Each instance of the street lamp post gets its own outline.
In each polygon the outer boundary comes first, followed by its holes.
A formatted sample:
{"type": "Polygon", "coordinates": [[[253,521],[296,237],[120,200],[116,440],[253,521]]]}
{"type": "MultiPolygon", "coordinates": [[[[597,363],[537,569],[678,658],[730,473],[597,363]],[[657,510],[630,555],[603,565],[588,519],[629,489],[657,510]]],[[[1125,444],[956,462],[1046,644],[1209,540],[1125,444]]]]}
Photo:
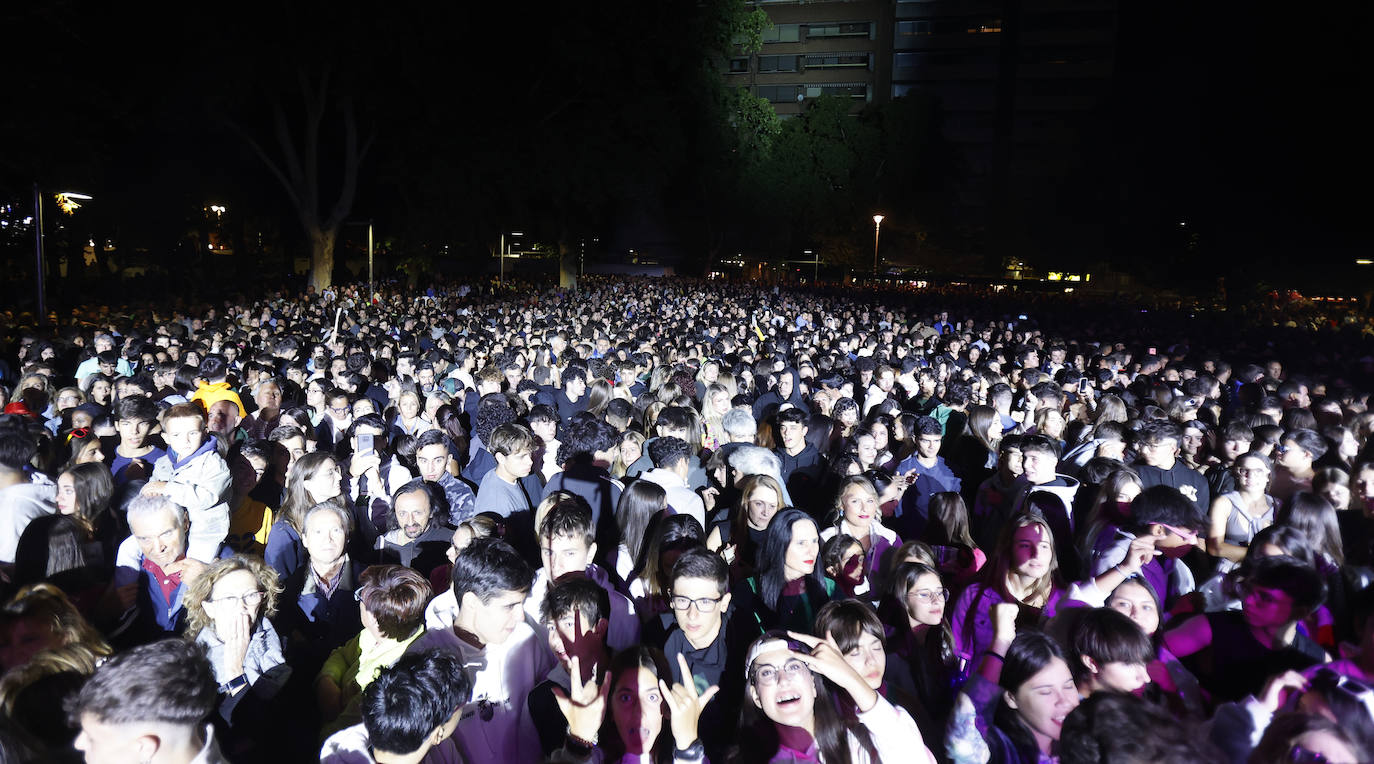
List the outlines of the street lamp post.
{"type": "MultiPolygon", "coordinates": [[[[37,306],[36,324],[41,325],[46,321],[47,313],[45,291],[45,262],[42,194],[38,183],[36,181],[33,186],[35,210],[35,251],[37,306]]],[[[69,214],[81,205],[76,200],[87,201],[93,198],[89,195],[73,192],[62,192],[57,195],[59,205],[69,214]]]]}
{"type": "Polygon", "coordinates": [[[876,280],[878,273],[878,264],[879,242],[881,222],[884,220],[884,216],[880,214],[876,214],[872,217],[875,224],[874,253],[874,257],[873,274],[876,280]]]}

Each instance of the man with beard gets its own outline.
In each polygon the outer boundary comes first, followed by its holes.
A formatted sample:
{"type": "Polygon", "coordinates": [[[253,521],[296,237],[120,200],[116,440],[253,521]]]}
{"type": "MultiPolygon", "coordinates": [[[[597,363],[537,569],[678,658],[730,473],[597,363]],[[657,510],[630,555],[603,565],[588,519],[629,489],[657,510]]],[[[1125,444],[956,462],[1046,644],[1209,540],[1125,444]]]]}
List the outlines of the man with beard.
{"type": "Polygon", "coordinates": [[[392,498],[392,529],[377,540],[378,557],[375,562],[381,564],[398,564],[412,568],[427,578],[435,567],[447,562],[446,554],[452,538],[452,529],[447,527],[435,516],[430,488],[422,478],[407,483],[396,491],[392,498]]]}

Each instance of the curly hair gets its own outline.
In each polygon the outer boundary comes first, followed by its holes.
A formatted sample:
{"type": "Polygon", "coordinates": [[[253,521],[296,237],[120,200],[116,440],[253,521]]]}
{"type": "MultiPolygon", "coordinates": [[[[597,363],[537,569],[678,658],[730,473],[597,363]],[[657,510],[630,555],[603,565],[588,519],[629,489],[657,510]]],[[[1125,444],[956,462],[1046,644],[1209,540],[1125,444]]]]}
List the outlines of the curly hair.
{"type": "Polygon", "coordinates": [[[279,597],[283,590],[275,570],[266,564],[261,557],[240,554],[216,562],[210,566],[188,586],[184,599],[187,618],[185,637],[193,641],[203,629],[212,625],[212,620],[204,608],[204,603],[210,596],[215,585],[226,576],[236,571],[245,571],[254,576],[264,596],[260,618],[270,618],[275,615],[279,597]]]}

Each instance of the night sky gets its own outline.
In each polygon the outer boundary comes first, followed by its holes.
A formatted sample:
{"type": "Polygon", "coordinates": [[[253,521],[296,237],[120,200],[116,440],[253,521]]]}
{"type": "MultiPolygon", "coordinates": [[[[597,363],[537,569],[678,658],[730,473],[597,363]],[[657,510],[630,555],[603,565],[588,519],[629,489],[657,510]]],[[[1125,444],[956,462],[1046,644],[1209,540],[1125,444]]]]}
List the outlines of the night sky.
{"type": "MultiPolygon", "coordinates": [[[[376,138],[364,164],[351,218],[373,218],[400,245],[479,253],[502,227],[527,226],[548,240],[597,236],[631,247],[637,238],[670,243],[690,260],[741,241],[767,252],[744,219],[717,210],[712,191],[731,157],[700,76],[710,34],[700,16],[724,3],[669,2],[485,9],[340,11],[321,3],[254,12],[235,6],[179,10],[173,15],[139,15],[128,8],[58,2],[3,9],[6,106],[1,124],[0,194],[6,202],[31,206],[31,183],[91,190],[90,226],[157,256],[173,247],[204,203],[230,203],[243,230],[267,231],[286,250],[303,248],[300,224],[285,195],[243,138],[247,134],[271,146],[271,99],[298,108],[297,72],[331,72],[332,95],[352,97],[361,131],[376,138]],[[714,225],[712,241],[693,238],[714,225]]],[[[1357,38],[1369,22],[1368,6],[1280,12],[1243,3],[1122,3],[1109,132],[1094,138],[1114,160],[1086,206],[1112,230],[1104,252],[1064,252],[1068,260],[1104,259],[1119,267],[1205,287],[1218,276],[1279,278],[1302,269],[1348,278],[1349,262],[1372,253],[1366,215],[1371,156],[1365,100],[1370,84],[1370,54],[1357,38]]],[[[1061,221],[1042,220],[1035,251],[1043,252],[1061,221]]],[[[910,185],[931,196],[955,178],[910,185]]],[[[326,125],[326,154],[337,147],[337,122],[326,125]]],[[[323,187],[332,188],[335,163],[328,162],[323,187]]],[[[937,238],[945,221],[929,222],[937,238]]]]}

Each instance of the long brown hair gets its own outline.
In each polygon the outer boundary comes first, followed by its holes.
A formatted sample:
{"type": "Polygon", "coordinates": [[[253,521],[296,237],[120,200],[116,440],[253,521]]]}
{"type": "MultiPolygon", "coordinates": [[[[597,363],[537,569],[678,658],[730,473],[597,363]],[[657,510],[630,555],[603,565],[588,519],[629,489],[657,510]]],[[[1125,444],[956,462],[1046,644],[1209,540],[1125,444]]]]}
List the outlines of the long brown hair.
{"type": "Polygon", "coordinates": [[[1037,510],[1032,508],[1020,511],[1003,526],[993,553],[988,555],[989,563],[984,568],[984,576],[979,586],[996,591],[1005,601],[1041,607],[1047,603],[1057,583],[1058,562],[1054,544],[1053,533],[1045,517],[1037,510]],[[1007,586],[1007,581],[1011,573],[1013,555],[1012,548],[1016,533],[1019,529],[1033,524],[1040,528],[1042,539],[1050,543],[1051,557],[1046,573],[1031,587],[1029,601],[1018,599],[1011,594],[1007,586]]]}

